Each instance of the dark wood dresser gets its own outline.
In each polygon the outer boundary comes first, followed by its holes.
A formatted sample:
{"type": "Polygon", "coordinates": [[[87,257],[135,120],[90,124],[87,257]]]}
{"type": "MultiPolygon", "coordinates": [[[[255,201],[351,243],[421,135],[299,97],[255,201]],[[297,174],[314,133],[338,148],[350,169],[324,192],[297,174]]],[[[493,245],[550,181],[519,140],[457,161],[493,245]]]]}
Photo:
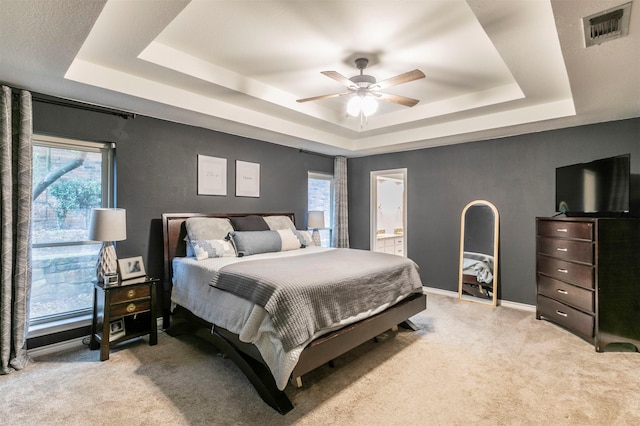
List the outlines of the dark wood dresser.
{"type": "Polygon", "coordinates": [[[536,218],[537,286],[536,318],[552,321],[595,345],[596,351],[634,349],[640,352],[640,219],[614,218],[536,218]]]}

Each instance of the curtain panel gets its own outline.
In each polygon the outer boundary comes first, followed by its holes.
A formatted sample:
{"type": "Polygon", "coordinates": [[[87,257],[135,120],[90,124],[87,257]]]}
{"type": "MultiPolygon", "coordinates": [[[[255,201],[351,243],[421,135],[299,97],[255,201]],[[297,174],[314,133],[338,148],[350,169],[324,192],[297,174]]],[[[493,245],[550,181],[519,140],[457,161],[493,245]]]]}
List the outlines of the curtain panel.
{"type": "Polygon", "coordinates": [[[1,265],[0,272],[0,375],[24,368],[30,362],[27,352],[28,312],[31,281],[31,230],[32,176],[32,107],[31,94],[26,91],[12,92],[11,88],[3,86],[0,101],[0,185],[1,195],[0,218],[1,229],[0,240],[1,265]]]}
{"type": "Polygon", "coordinates": [[[348,204],[347,181],[347,157],[339,156],[334,158],[335,197],[334,218],[333,247],[349,248],[348,223],[348,204]]]}

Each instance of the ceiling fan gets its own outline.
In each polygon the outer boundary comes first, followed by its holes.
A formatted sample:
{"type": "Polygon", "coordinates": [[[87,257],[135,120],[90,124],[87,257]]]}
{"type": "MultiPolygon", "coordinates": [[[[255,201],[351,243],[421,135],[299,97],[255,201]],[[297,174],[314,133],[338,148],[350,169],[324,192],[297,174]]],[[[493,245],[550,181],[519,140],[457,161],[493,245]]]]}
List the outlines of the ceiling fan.
{"type": "MultiPolygon", "coordinates": [[[[316,96],[297,100],[298,103],[349,95],[358,95],[352,98],[360,101],[364,101],[374,99],[379,99],[410,107],[416,106],[419,100],[397,95],[382,93],[378,91],[397,85],[409,82],[426,77],[424,73],[417,69],[401,74],[379,82],[372,76],[364,74],[363,70],[367,67],[369,60],[365,58],[358,58],[355,60],[356,66],[360,71],[360,74],[347,78],[335,71],[323,71],[321,73],[343,84],[348,88],[347,92],[316,96]]],[[[369,115],[364,107],[360,111],[364,111],[365,115],[369,115]]],[[[350,113],[352,115],[358,115],[350,113]]]]}

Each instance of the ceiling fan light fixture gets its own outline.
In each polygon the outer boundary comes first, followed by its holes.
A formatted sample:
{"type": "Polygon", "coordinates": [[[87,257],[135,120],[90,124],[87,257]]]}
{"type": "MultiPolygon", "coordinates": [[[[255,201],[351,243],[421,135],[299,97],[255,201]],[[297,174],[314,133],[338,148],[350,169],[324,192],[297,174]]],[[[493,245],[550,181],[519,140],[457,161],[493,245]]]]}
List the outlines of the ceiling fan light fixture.
{"type": "Polygon", "coordinates": [[[372,115],[377,111],[378,105],[377,101],[371,96],[365,96],[362,100],[362,110],[365,116],[367,116],[367,117],[372,115]]]}
{"type": "Polygon", "coordinates": [[[359,95],[352,96],[347,105],[347,113],[351,116],[356,117],[362,114],[367,117],[373,115],[377,110],[378,105],[376,100],[371,96],[367,95],[363,96],[359,95]]]}

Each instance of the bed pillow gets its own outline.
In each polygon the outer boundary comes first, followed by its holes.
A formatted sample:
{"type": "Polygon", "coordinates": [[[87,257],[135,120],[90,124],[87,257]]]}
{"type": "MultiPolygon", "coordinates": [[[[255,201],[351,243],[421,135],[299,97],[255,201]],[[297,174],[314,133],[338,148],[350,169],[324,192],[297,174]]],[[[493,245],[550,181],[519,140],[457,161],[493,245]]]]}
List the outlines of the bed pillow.
{"type": "Polygon", "coordinates": [[[250,216],[234,217],[229,218],[233,227],[235,231],[265,231],[270,230],[269,226],[263,217],[256,215],[248,215],[250,216]]]}
{"type": "Polygon", "coordinates": [[[269,230],[267,231],[235,231],[230,233],[229,237],[235,248],[238,257],[246,256],[263,253],[276,252],[302,248],[299,240],[292,230],[269,230]]]}
{"type": "Polygon", "coordinates": [[[302,230],[296,230],[295,233],[301,244],[304,247],[314,246],[315,244],[312,237],[311,232],[302,230]]]}
{"type": "Polygon", "coordinates": [[[271,230],[277,230],[290,229],[295,231],[295,226],[290,217],[286,216],[279,215],[277,216],[264,216],[263,218],[268,225],[271,230]]]}
{"type": "Polygon", "coordinates": [[[236,253],[234,248],[230,241],[221,239],[216,240],[197,240],[191,241],[191,243],[195,256],[197,260],[203,260],[208,258],[225,257],[235,257],[236,253]]]}
{"type": "Polygon", "coordinates": [[[185,223],[188,237],[190,241],[215,240],[220,240],[225,239],[229,232],[234,230],[230,222],[227,218],[216,218],[194,217],[192,218],[188,218],[185,223]]]}

